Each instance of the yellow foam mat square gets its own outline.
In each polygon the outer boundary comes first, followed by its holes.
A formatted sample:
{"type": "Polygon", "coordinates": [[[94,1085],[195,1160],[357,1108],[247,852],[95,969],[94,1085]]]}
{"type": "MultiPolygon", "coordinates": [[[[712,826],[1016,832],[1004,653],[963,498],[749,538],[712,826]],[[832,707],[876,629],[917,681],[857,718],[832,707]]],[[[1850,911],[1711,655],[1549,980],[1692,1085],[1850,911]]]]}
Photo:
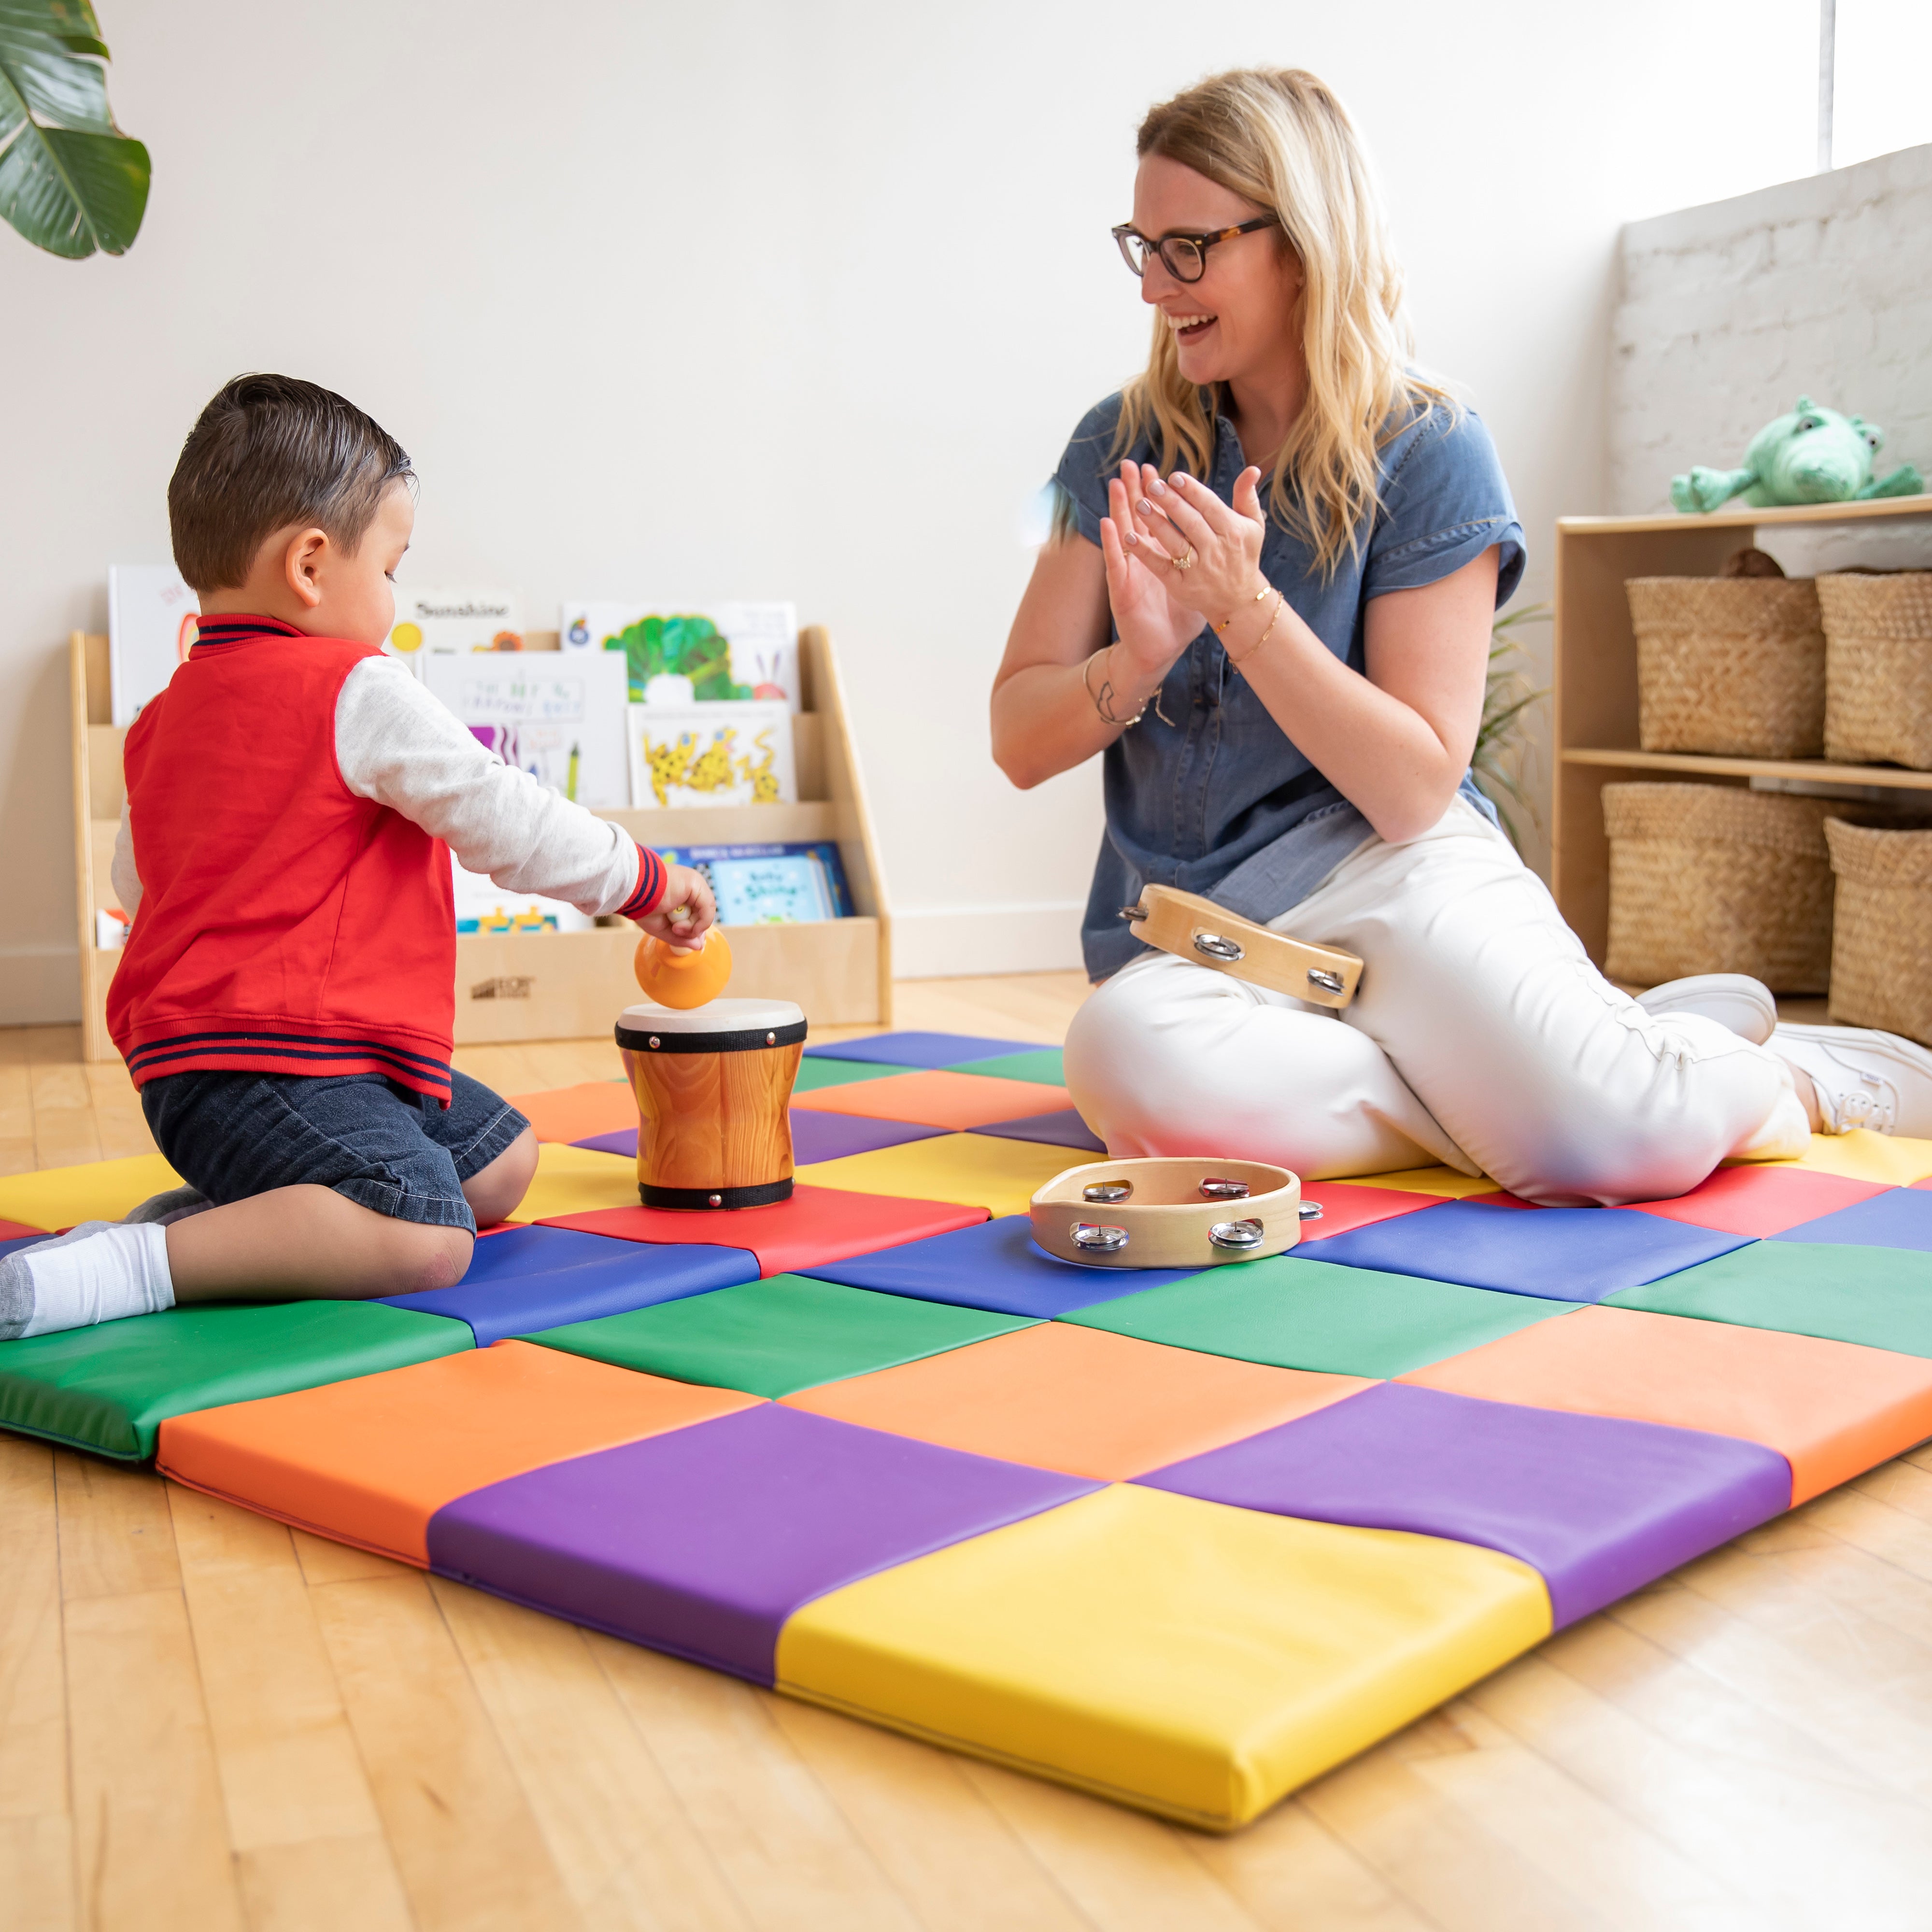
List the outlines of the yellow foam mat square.
{"type": "Polygon", "coordinates": [[[1378,1174],[1346,1177],[1352,1184],[1439,1196],[1446,1198],[1462,1198],[1502,1192],[1499,1184],[1486,1176],[1466,1176],[1446,1166],[1432,1166],[1378,1174]]]}
{"type": "Polygon", "coordinates": [[[810,1603],[788,1620],[777,1646],[778,1688],[806,1700],[1199,1826],[1229,1829],[1540,1642],[1552,1627],[1546,1586],[1529,1566],[1490,1550],[1423,1535],[1309,1522],[1122,1484],[880,1574],[810,1603]]]}
{"type": "Polygon", "coordinates": [[[118,1220],[149,1196],[182,1185],[181,1180],[160,1154],[154,1154],[0,1178],[0,1218],[52,1231],[89,1220],[118,1220]]]}
{"type": "Polygon", "coordinates": [[[802,1166],[796,1174],[799,1183],[872,1194],[946,1202],[983,1207],[994,1216],[1026,1214],[1033,1193],[1047,1180],[1090,1157],[1066,1148],[973,1133],[955,1133],[802,1166]]]}
{"type": "Polygon", "coordinates": [[[636,1208],[639,1204],[637,1164],[632,1157],[562,1144],[546,1142],[539,1145],[536,1174],[521,1202],[512,1210],[512,1218],[521,1222],[612,1208],[636,1208]]]}
{"type": "Polygon", "coordinates": [[[1838,1136],[1813,1135],[1808,1152],[1796,1159],[1751,1165],[1790,1166],[1882,1184],[1907,1186],[1932,1174],[1932,1140],[1882,1135],[1867,1129],[1838,1136]]]}

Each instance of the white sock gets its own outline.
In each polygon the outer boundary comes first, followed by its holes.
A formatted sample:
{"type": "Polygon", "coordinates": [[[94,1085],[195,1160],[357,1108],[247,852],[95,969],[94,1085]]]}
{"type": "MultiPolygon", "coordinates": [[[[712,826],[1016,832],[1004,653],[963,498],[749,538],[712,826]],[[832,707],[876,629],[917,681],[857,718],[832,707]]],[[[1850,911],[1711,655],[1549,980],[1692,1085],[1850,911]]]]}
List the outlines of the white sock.
{"type": "Polygon", "coordinates": [[[159,1225],[82,1222],[65,1234],[0,1258],[0,1338],[24,1338],[169,1309],[175,1302],[164,1231],[159,1225]]]}

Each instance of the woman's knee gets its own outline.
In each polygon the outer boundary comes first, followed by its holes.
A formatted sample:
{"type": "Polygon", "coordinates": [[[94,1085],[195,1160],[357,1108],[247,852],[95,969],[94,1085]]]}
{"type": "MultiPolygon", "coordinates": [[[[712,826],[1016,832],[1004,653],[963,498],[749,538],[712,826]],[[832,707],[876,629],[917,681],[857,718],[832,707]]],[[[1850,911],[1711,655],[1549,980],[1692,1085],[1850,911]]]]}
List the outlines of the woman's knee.
{"type": "Polygon", "coordinates": [[[527,1126],[506,1150],[463,1185],[462,1190],[480,1226],[488,1226],[506,1218],[521,1202],[536,1174],[539,1148],[532,1130],[527,1126]]]}

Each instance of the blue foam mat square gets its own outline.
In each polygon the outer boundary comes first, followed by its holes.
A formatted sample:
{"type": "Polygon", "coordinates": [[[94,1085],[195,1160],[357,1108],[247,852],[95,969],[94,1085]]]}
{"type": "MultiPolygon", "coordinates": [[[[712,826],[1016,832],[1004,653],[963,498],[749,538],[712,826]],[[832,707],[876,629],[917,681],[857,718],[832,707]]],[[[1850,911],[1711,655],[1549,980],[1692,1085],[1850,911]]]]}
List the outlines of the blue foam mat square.
{"type": "Polygon", "coordinates": [[[964,1061],[1036,1050],[1040,1042],[982,1039],[976,1036],[926,1031],[904,1031],[804,1048],[806,1056],[932,1070],[953,1067],[964,1061]]]}
{"type": "Polygon", "coordinates": [[[1772,1238],[1794,1244],[1844,1244],[1932,1251],[1932,1192],[1898,1188],[1783,1231],[1772,1238]]]}
{"type": "Polygon", "coordinates": [[[480,1348],[501,1340],[713,1292],[758,1279],[758,1258],[748,1251],[710,1245],[640,1244],[574,1230],[530,1226],[508,1230],[478,1241],[464,1280],[450,1288],[380,1298],[393,1308],[446,1317],[468,1324],[480,1348]]]}
{"type": "Polygon", "coordinates": [[[1749,1244],[1750,1238],[1698,1227],[1628,1209],[1528,1208],[1487,1204],[1479,1200],[1455,1200],[1322,1239],[1319,1258],[1327,1262],[1542,1298],[1586,1303],[1658,1280],[1749,1244]]]}
{"type": "MultiPolygon", "coordinates": [[[[818,1109],[793,1108],[790,1114],[795,1166],[801,1166],[938,1136],[946,1130],[908,1122],[840,1114],[818,1109]]],[[[596,1136],[572,1144],[578,1146],[635,1158],[638,1150],[638,1130],[632,1128],[596,1136]]]]}
{"type": "Polygon", "coordinates": [[[1047,1253],[1034,1242],[1027,1216],[1007,1216],[876,1252],[799,1271],[842,1285],[914,1298],[1046,1319],[1186,1279],[1200,1270],[1109,1269],[1071,1264],[1047,1253]]]}

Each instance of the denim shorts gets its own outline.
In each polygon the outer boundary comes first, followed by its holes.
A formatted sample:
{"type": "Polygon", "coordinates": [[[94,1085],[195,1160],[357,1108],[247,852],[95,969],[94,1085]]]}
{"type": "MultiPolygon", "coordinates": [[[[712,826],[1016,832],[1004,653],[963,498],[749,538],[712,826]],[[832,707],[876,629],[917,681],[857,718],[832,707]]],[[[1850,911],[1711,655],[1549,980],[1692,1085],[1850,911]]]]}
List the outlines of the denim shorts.
{"type": "Polygon", "coordinates": [[[311,1076],[190,1071],[152,1079],[140,1090],[144,1113],[160,1150],[186,1182],[218,1205],[297,1184],[322,1185],[377,1213],[400,1220],[476,1231],[476,1220],[460,1187],[506,1150],[529,1126],[526,1118],[480,1082],[452,1070],[452,1103],[447,1108],[377,1074],[311,1076]]]}

